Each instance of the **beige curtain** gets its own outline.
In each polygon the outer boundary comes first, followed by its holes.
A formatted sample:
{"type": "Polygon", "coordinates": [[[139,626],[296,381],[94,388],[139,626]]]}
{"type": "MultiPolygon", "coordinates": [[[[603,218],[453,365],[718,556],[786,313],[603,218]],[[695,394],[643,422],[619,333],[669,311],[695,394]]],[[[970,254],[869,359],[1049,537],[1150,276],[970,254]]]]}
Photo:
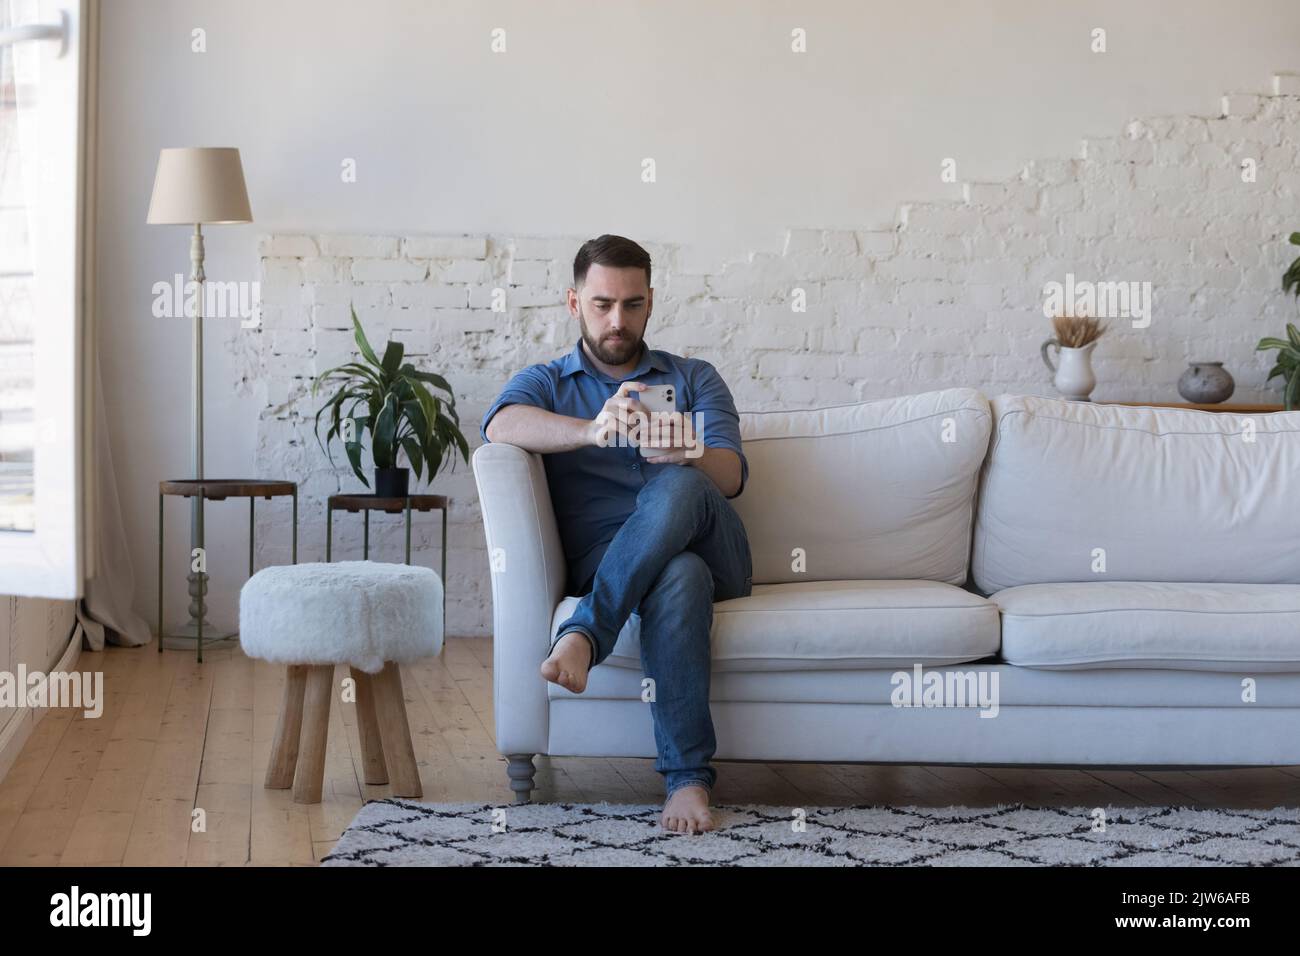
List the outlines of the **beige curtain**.
{"type": "Polygon", "coordinates": [[[102,650],[106,641],[127,646],[139,646],[152,640],[149,624],[132,609],[135,581],[121,514],[104,410],[102,383],[97,362],[94,374],[94,464],[95,488],[89,492],[97,497],[93,511],[97,525],[90,537],[96,552],[93,558],[94,575],[86,581],[85,596],[78,602],[77,613],[85,644],[90,650],[102,650]]]}
{"type": "Polygon", "coordinates": [[[98,5],[90,2],[83,10],[84,45],[83,78],[85,85],[84,143],[85,164],[85,204],[82,234],[86,320],[84,324],[83,356],[87,372],[83,389],[83,416],[90,434],[83,444],[83,494],[87,501],[85,539],[94,553],[87,555],[86,566],[91,570],[76,610],[83,643],[91,650],[102,650],[106,642],[129,646],[145,645],[152,639],[148,623],[132,609],[135,579],[120,509],[107,424],[98,350],[95,284],[95,266],[98,104],[98,58],[99,28],[98,5]]]}

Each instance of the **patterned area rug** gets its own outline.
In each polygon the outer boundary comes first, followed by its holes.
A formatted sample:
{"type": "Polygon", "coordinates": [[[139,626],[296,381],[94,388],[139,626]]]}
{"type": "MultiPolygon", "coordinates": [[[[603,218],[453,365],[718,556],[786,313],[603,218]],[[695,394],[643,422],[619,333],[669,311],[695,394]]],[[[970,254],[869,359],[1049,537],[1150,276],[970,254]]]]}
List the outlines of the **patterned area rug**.
{"type": "Polygon", "coordinates": [[[1096,808],[1027,807],[1021,804],[982,808],[944,808],[869,806],[805,808],[801,817],[789,808],[719,805],[713,809],[718,829],[701,835],[667,833],[658,826],[660,806],[640,805],[543,803],[519,805],[435,804],[390,799],[366,803],[322,864],[326,866],[879,866],[1300,866],[1300,809],[1228,810],[1175,807],[1104,807],[1104,830],[1098,829],[1096,808]]]}

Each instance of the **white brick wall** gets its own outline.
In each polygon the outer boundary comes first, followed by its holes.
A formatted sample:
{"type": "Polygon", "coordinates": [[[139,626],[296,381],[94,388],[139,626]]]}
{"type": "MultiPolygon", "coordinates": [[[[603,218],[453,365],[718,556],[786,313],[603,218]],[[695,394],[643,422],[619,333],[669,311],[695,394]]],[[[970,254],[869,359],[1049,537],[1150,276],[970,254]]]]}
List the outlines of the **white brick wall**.
{"type": "MultiPolygon", "coordinates": [[[[1280,333],[1296,312],[1280,290],[1280,276],[1292,252],[1284,238],[1300,225],[1300,86],[1293,75],[1280,75],[1269,95],[1229,94],[1214,117],[1178,116],[1132,121],[1119,136],[1085,141],[1077,158],[1033,161],[1009,183],[965,183],[961,200],[905,204],[894,229],[789,230],[780,254],[760,252],[769,237],[719,262],[686,245],[646,242],[655,260],[657,297],[647,340],[655,347],[710,360],[720,368],[742,410],[816,406],[963,385],[987,392],[1052,392],[1038,349],[1051,330],[1042,312],[1044,282],[1076,279],[1152,282],[1155,314],[1145,330],[1116,319],[1096,352],[1097,398],[1178,401],[1174,384],[1190,359],[1223,360],[1237,379],[1236,401],[1278,401],[1277,390],[1263,388],[1269,360],[1253,351],[1260,336],[1280,333]],[[804,289],[808,311],[796,314],[789,306],[794,288],[804,289]],[[1257,163],[1257,181],[1242,182],[1241,162],[1249,157],[1257,163]]],[[[243,363],[241,384],[265,399],[256,427],[258,473],[302,482],[300,553],[304,561],[324,558],[324,496],[358,486],[346,467],[331,470],[312,433],[311,376],[352,356],[347,304],[354,303],[371,340],[402,339],[410,355],[453,382],[465,435],[475,446],[481,414],[513,371],[567,351],[579,335],[562,304],[574,254],[583,237],[274,235],[262,239],[263,327],[240,332],[234,346],[243,363]],[[493,289],[505,290],[506,312],[492,312],[493,289]]],[[[437,477],[433,489],[453,498],[449,540],[449,632],[482,635],[491,627],[489,578],[472,475],[463,463],[437,477]]],[[[258,532],[259,562],[288,559],[281,518],[268,505],[258,532]]],[[[401,519],[374,518],[371,555],[401,559],[401,519]]],[[[437,567],[438,523],[417,515],[414,539],[418,562],[437,567]]],[[[360,518],[344,515],[336,523],[336,556],[360,555],[360,518]]]]}

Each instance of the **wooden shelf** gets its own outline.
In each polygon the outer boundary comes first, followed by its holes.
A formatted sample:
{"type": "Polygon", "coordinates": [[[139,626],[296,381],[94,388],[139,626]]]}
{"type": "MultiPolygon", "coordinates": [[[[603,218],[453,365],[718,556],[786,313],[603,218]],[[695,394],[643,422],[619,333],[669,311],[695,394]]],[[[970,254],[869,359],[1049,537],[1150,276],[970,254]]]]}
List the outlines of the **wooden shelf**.
{"type": "Polygon", "coordinates": [[[1098,401],[1093,404],[1119,405],[1137,407],[1178,408],[1182,409],[1215,412],[1245,414],[1255,414],[1280,412],[1284,410],[1283,406],[1279,404],[1263,404],[1229,403],[1207,404],[1182,403],[1141,402],[1105,401],[1098,401]]]}

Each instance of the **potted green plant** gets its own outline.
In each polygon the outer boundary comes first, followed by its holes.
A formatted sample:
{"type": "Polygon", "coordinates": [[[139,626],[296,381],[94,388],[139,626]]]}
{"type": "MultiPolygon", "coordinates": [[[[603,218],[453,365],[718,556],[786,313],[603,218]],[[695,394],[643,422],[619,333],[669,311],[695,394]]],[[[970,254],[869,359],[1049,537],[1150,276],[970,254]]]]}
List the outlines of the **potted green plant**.
{"type": "MultiPolygon", "coordinates": [[[[1257,351],[1278,349],[1277,363],[1270,371],[1267,382],[1280,375],[1284,382],[1284,408],[1288,411],[1295,410],[1300,404],[1300,333],[1295,324],[1287,323],[1287,339],[1264,337],[1257,346],[1257,351]]],[[[1300,257],[1296,257],[1282,277],[1283,291],[1295,296],[1300,306],[1300,257]]],[[[1300,232],[1293,232],[1288,239],[1292,245],[1300,246],[1300,232]]]]}
{"type": "Polygon", "coordinates": [[[337,386],[335,393],[316,413],[315,428],[318,441],[333,464],[329,443],[336,438],[342,440],[351,468],[367,488],[371,486],[361,468],[362,436],[369,430],[375,480],[374,492],[381,497],[405,497],[409,489],[409,470],[397,464],[403,451],[418,481],[425,472],[430,481],[448,461],[453,468],[456,451],[468,462],[468,444],[460,430],[453,391],[445,378],[434,373],[419,370],[404,359],[404,344],[389,340],[381,359],[369,343],[353,308],[351,316],[361,360],[340,365],[318,375],[313,382],[312,397],[326,384],[337,386]],[[322,443],[319,430],[322,416],[327,414],[330,427],[322,443]],[[429,386],[446,393],[445,397],[435,394],[429,386]]]}

